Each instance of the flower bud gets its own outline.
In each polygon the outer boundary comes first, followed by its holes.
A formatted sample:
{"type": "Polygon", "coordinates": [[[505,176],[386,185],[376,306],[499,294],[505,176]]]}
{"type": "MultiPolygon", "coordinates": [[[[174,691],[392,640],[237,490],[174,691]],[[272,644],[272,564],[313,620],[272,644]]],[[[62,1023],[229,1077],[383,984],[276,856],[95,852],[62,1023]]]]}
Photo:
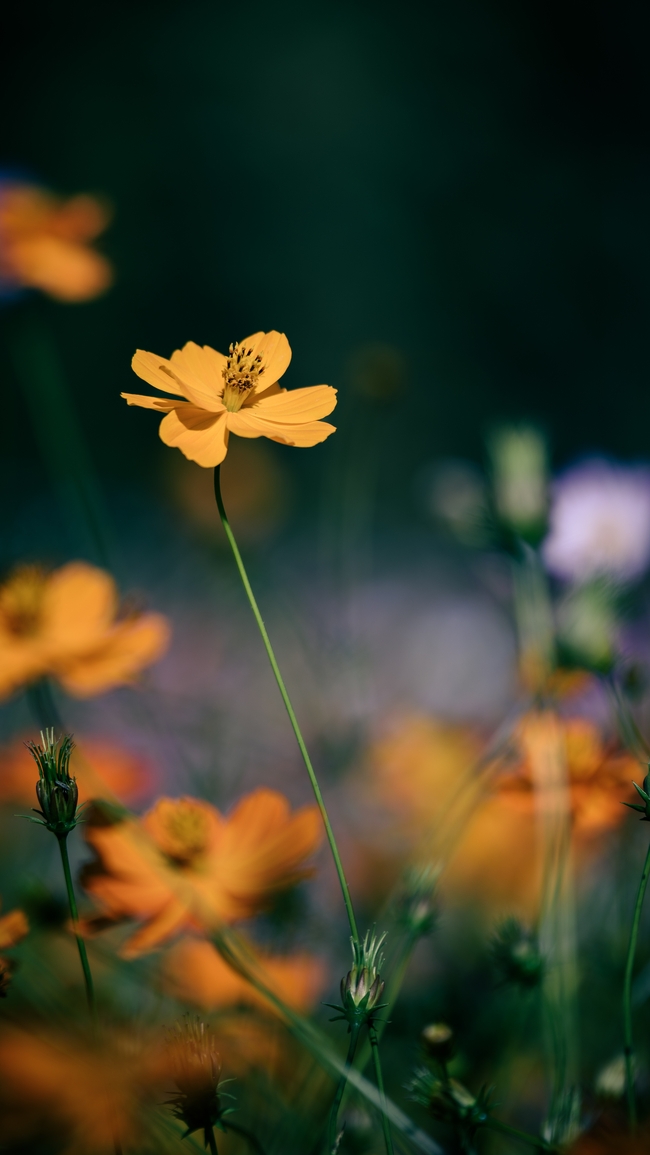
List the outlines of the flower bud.
{"type": "Polygon", "coordinates": [[[484,1087],[476,1097],[462,1084],[454,1079],[440,1077],[425,1066],[417,1070],[408,1088],[413,1099],[428,1109],[431,1115],[439,1121],[456,1126],[469,1137],[487,1120],[490,1108],[490,1094],[484,1087]]]}
{"type": "Polygon", "coordinates": [[[533,545],[537,544],[544,535],[547,515],[547,456],[545,442],[539,431],[531,426],[501,428],[493,433],[489,444],[493,467],[494,499],[497,513],[501,522],[506,529],[533,545]]]}
{"type": "Polygon", "coordinates": [[[168,1040],[168,1051],[171,1073],[179,1092],[167,1101],[173,1113],[186,1127],[184,1138],[196,1131],[203,1130],[206,1148],[209,1144],[212,1130],[215,1126],[224,1131],[222,1120],[233,1108],[224,1109],[221,1101],[223,1094],[220,1082],[221,1064],[214,1037],[209,1027],[197,1017],[192,1020],[188,1015],[182,1023],[177,1023],[168,1040]]]}
{"type": "Polygon", "coordinates": [[[544,960],[539,950],[537,939],[533,931],[526,927],[517,918],[509,918],[497,930],[491,942],[492,959],[504,982],[508,982],[524,988],[531,988],[539,985],[543,976],[544,968],[544,960]]]}
{"type": "Polygon", "coordinates": [[[409,934],[415,937],[424,937],[433,930],[436,920],[435,892],[441,868],[433,863],[420,868],[412,868],[406,871],[397,900],[396,918],[402,924],[409,934]]]}
{"type": "Polygon", "coordinates": [[[433,1023],[425,1027],[421,1034],[421,1040],[428,1056],[444,1064],[452,1057],[454,1049],[453,1029],[444,1023],[433,1023]]]}
{"type": "Polygon", "coordinates": [[[42,821],[36,819],[59,838],[64,838],[76,825],[79,818],[77,810],[78,802],[78,789],[75,778],[69,774],[69,763],[74,744],[71,736],[67,735],[55,741],[54,730],[52,729],[41,732],[41,744],[30,742],[27,747],[34,758],[39,770],[39,780],[35,787],[40,809],[34,811],[41,816],[42,821]]]}
{"type": "Polygon", "coordinates": [[[326,1004],[339,1012],[338,1018],[345,1018],[350,1026],[360,1027],[364,1022],[371,1026],[374,1013],[386,1005],[380,1002],[386,985],[379,974],[384,961],[381,949],[386,937],[384,933],[380,938],[367,932],[362,944],[351,939],[353,954],[353,966],[340,983],[341,1006],[326,1004]]]}
{"type": "Polygon", "coordinates": [[[641,813],[642,815],[641,821],[650,821],[650,764],[649,767],[649,773],[644,777],[643,788],[639,787],[634,781],[633,784],[643,804],[623,802],[624,805],[641,813]]]}

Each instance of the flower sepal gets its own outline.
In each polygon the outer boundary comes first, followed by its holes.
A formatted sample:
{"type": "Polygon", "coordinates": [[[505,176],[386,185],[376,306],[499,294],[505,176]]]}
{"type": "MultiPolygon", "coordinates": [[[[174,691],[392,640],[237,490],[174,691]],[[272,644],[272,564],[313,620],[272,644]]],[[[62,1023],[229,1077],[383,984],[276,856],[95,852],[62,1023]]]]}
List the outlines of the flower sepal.
{"type": "Polygon", "coordinates": [[[642,815],[641,821],[650,821],[650,772],[644,777],[643,788],[639,787],[636,782],[632,782],[635,788],[642,801],[643,804],[623,802],[625,806],[641,813],[642,815]]]}
{"type": "Polygon", "coordinates": [[[365,1024],[371,1027],[378,1011],[389,1005],[380,1001],[385,989],[385,983],[381,978],[380,971],[384,961],[384,957],[381,949],[386,937],[385,933],[378,938],[375,933],[367,932],[362,943],[351,939],[353,955],[353,966],[340,983],[341,1005],[327,1003],[323,1004],[339,1012],[331,1021],[347,1020],[349,1030],[358,1029],[365,1024]]]}
{"type": "Polygon", "coordinates": [[[65,838],[83,819],[83,807],[78,808],[78,789],[76,780],[69,772],[70,757],[75,745],[70,734],[55,740],[53,728],[41,733],[41,745],[34,742],[27,743],[27,748],[33,756],[39,771],[39,780],[36,784],[36,793],[40,808],[33,811],[40,817],[29,820],[47,828],[60,839],[65,838]]]}

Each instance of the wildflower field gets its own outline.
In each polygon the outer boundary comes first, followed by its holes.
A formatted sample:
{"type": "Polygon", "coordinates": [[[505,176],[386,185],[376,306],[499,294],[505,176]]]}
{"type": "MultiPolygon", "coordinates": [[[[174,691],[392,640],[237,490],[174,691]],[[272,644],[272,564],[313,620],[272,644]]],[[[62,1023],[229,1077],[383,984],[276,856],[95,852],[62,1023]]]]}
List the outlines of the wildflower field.
{"type": "Polygon", "coordinates": [[[480,5],[335,6],[137,3],[19,14],[15,53],[0,81],[12,113],[0,134],[0,371],[5,385],[0,592],[0,1155],[517,1155],[636,1155],[650,1148],[650,516],[650,435],[645,312],[650,306],[644,178],[649,158],[639,110],[650,29],[626,0],[612,17],[579,11],[480,5]]]}

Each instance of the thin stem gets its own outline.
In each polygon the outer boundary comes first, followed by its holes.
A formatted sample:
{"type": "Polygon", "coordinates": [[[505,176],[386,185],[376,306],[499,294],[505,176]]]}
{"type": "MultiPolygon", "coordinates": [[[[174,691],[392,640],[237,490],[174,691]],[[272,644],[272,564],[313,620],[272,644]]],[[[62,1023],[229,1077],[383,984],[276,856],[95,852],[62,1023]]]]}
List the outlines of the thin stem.
{"type": "Polygon", "coordinates": [[[636,1131],[637,1118],[634,1085],[631,995],[632,977],[642,906],[650,871],[650,845],[649,845],[644,864],[636,900],[625,971],[623,997],[624,1035],[624,1047],[627,1097],[629,1126],[632,1132],[636,1131]]]}
{"type": "Polygon", "coordinates": [[[208,1140],[209,1148],[211,1155],[219,1155],[214,1134],[214,1130],[212,1126],[210,1126],[207,1131],[207,1136],[208,1140]]]}
{"type": "Polygon", "coordinates": [[[485,1126],[516,1138],[528,1144],[546,1152],[552,1152],[558,1149],[543,1139],[532,1134],[513,1127],[490,1116],[485,1122],[485,1126]]]}
{"type": "Polygon", "coordinates": [[[265,1151],[260,1142],[254,1134],[246,1128],[238,1124],[233,1123],[228,1120],[226,1126],[226,1130],[240,1135],[247,1140],[253,1150],[260,1155],[265,1155],[265,1151]]]}
{"type": "Polygon", "coordinates": [[[241,579],[258,627],[283,701],[309,776],[318,807],[325,827],[327,837],[339,880],[353,939],[358,944],[359,936],[355,917],[347,882],[334,835],[316,776],[271,644],[226,513],[221,492],[220,479],[220,466],[216,466],[214,476],[214,488],[216,501],[223,527],[232,550],[241,579]]]}
{"type": "Polygon", "coordinates": [[[394,1155],[394,1151],[389,1121],[385,1107],[386,1102],[382,1070],[379,1053],[378,1037],[374,1026],[370,1026],[369,1030],[369,1034],[373,1057],[376,1081],[380,1093],[382,1106],[381,1113],[382,1127],[387,1155],[394,1155]]]}
{"type": "Polygon", "coordinates": [[[74,892],[67,847],[67,835],[57,836],[60,851],[70,910],[85,983],[88,1005],[93,1021],[96,1016],[96,1011],[93,981],[84,940],[77,931],[78,921],[78,911],[74,892]]]}
{"type": "Polygon", "coordinates": [[[328,1155],[332,1155],[337,1150],[338,1124],[338,1113],[340,1105],[347,1082],[348,1072],[352,1064],[358,1041],[360,1026],[355,1024],[350,1028],[350,1041],[344,1071],[340,1078],[330,1112],[328,1124],[328,1155]]]}

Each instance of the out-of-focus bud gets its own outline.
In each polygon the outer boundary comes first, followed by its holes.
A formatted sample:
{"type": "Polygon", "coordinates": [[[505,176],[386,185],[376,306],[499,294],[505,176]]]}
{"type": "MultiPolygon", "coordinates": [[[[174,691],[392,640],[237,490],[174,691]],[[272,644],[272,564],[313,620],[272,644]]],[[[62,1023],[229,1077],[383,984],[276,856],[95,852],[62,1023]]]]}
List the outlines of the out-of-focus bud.
{"type": "MultiPolygon", "coordinates": [[[[600,1069],[596,1076],[594,1084],[594,1090],[599,1097],[607,1099],[622,1099],[626,1089],[626,1070],[625,1057],[622,1053],[612,1059],[600,1069]]],[[[633,1068],[635,1079],[638,1071],[636,1060],[633,1059],[633,1068]]]]}
{"type": "Polygon", "coordinates": [[[339,1012],[334,1020],[345,1019],[348,1023],[350,1029],[359,1027],[364,1024],[372,1025],[376,1012],[386,1006],[380,1002],[386,985],[379,974],[385,960],[381,949],[386,937],[385,933],[378,938],[373,931],[372,937],[368,930],[362,943],[351,940],[353,955],[353,966],[340,983],[341,1005],[324,1004],[339,1012]]]}
{"type": "Polygon", "coordinates": [[[210,1144],[213,1128],[225,1130],[222,1121],[234,1108],[223,1108],[222,1101],[224,1094],[220,1080],[221,1064],[214,1037],[209,1027],[197,1017],[193,1019],[187,1016],[182,1023],[178,1023],[167,1039],[171,1073],[179,1092],[167,1101],[173,1113],[186,1127],[184,1138],[196,1131],[202,1131],[206,1149],[210,1144]]]}
{"type": "Polygon", "coordinates": [[[540,432],[532,426],[505,426],[493,432],[488,443],[493,469],[494,503],[498,517],[506,529],[533,545],[537,545],[542,539],[546,531],[548,498],[547,491],[547,454],[545,441],[540,432]]]}
{"type": "Polygon", "coordinates": [[[422,867],[408,869],[405,873],[402,885],[397,898],[397,919],[413,937],[422,937],[430,933],[435,925],[437,914],[435,904],[435,893],[441,867],[432,863],[422,867]]]}
{"type": "Polygon", "coordinates": [[[643,788],[639,787],[634,781],[633,784],[642,801],[642,804],[623,802],[626,806],[641,813],[642,815],[641,821],[650,821],[650,764],[649,767],[649,773],[644,777],[643,788]]]}
{"type": "Polygon", "coordinates": [[[567,665],[577,666],[599,673],[608,673],[615,662],[617,643],[617,601],[616,592],[612,585],[604,579],[597,579],[592,582],[572,589],[559,605],[557,617],[557,643],[560,661],[567,665]]]}
{"type": "Polygon", "coordinates": [[[0,956],[0,998],[7,998],[8,990],[12,979],[15,965],[12,960],[0,956]]]}
{"type": "Polygon", "coordinates": [[[508,918],[497,930],[490,944],[492,959],[504,982],[508,982],[524,988],[532,988],[539,985],[544,975],[544,959],[540,952],[536,936],[532,930],[526,927],[517,918],[508,918]]]}
{"type": "Polygon", "coordinates": [[[484,1087],[476,1097],[462,1084],[455,1079],[441,1078],[428,1068],[422,1067],[417,1070],[407,1088],[413,1099],[428,1109],[432,1116],[439,1121],[456,1126],[468,1139],[482,1125],[487,1121],[490,1109],[490,1092],[484,1087]]]}
{"type": "Polygon", "coordinates": [[[438,1061],[443,1064],[447,1063],[454,1053],[454,1038],[452,1028],[445,1023],[440,1022],[427,1025],[421,1032],[421,1041],[429,1057],[438,1061]]]}
{"type": "Polygon", "coordinates": [[[458,459],[447,459],[424,471],[420,485],[428,512],[456,538],[465,545],[478,547],[488,544],[490,532],[486,486],[481,470],[471,462],[458,459]]]}
{"type": "Polygon", "coordinates": [[[78,806],[78,790],[75,778],[70,776],[69,771],[70,758],[74,745],[71,735],[64,736],[55,741],[54,729],[41,732],[41,745],[30,741],[27,745],[38,767],[39,773],[39,780],[36,785],[36,793],[41,810],[34,810],[42,818],[31,820],[44,826],[59,838],[65,838],[76,825],[79,820],[78,806]]]}

